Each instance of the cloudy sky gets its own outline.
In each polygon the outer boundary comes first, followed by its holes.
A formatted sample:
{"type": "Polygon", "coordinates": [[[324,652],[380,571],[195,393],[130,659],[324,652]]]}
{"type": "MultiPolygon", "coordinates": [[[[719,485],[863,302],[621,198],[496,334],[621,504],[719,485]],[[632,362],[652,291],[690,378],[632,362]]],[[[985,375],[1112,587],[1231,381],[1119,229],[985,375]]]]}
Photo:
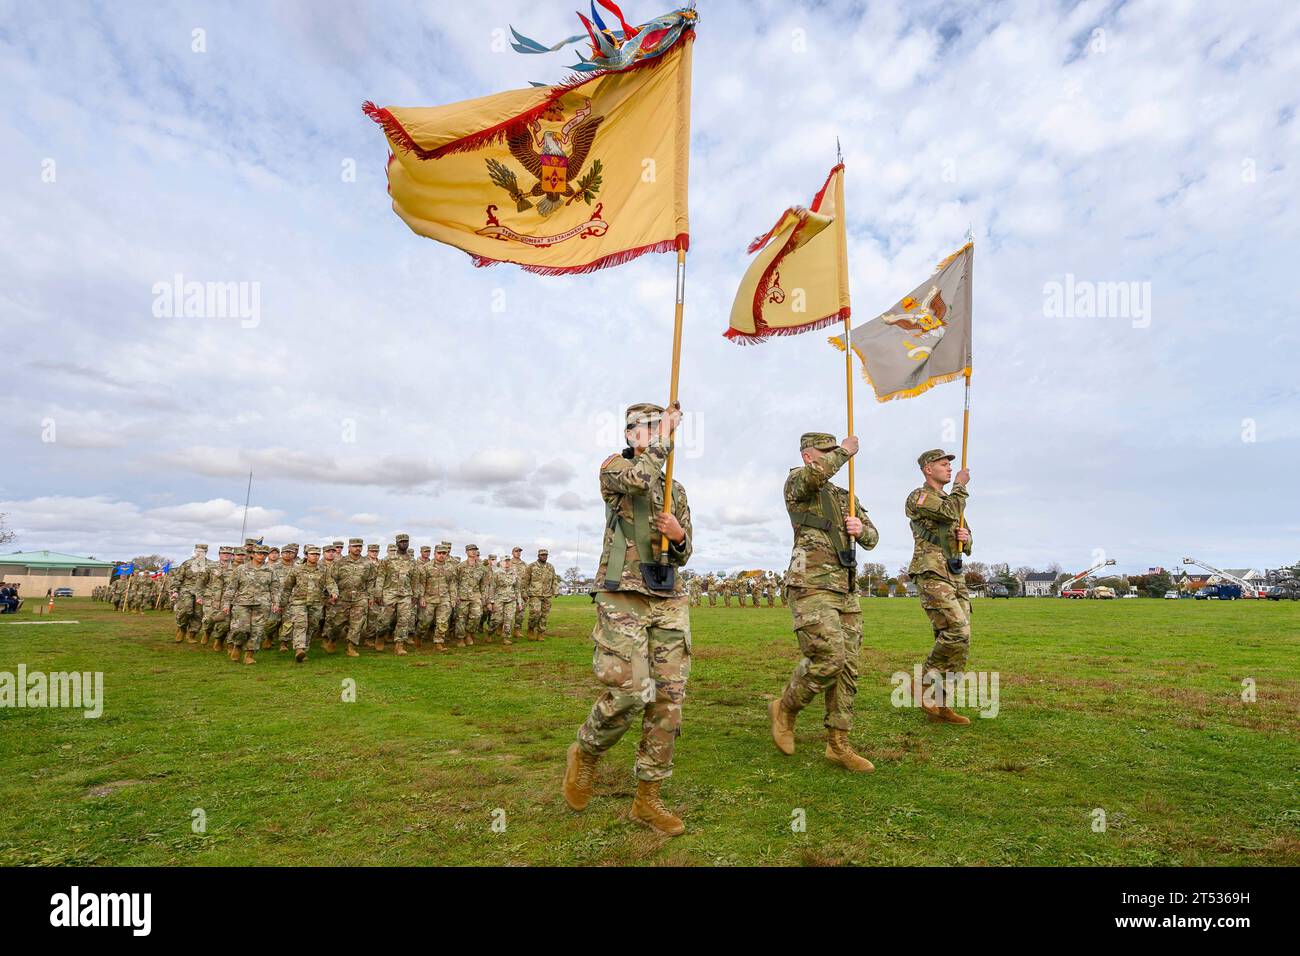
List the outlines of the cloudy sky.
{"type": "MultiPolygon", "coordinates": [[[[361,536],[551,549],[559,564],[593,570],[602,515],[595,470],[622,443],[615,420],[626,403],[666,397],[674,280],[673,256],[656,254],[591,276],[543,278],[507,266],[475,270],[463,252],[416,237],[391,211],[385,192],[386,141],[359,105],[436,105],[564,76],[572,53],[532,58],[494,49],[508,24],[547,43],[574,32],[573,3],[285,2],[0,4],[0,327],[6,343],[0,363],[0,507],[19,547],[115,557],[237,542],[249,469],[254,473],[248,530],[273,542],[361,536]],[[260,320],[156,318],[153,286],[174,278],[258,284],[260,320]]],[[[694,59],[691,232],[681,396],[689,418],[676,472],[690,492],[699,569],[784,566],[791,538],[780,491],[803,430],[844,431],[842,359],[819,332],[740,349],[721,337],[750,241],[788,205],[808,202],[844,146],[855,316],[868,319],[915,285],[971,231],[976,239],[971,517],[979,560],[1084,568],[1099,550],[1132,571],[1193,556],[1220,566],[1275,566],[1300,560],[1300,512],[1289,496],[1300,461],[1300,337],[1293,284],[1300,237],[1300,6],[1292,2],[1001,2],[703,3],[694,59]],[[1149,283],[1150,315],[1053,315],[1044,288],[1072,281],[1149,283]]],[[[880,404],[858,387],[858,492],[882,534],[874,558],[895,569],[912,551],[902,507],[922,449],[959,444],[962,387],[951,383],[912,400],[880,404]]],[[[633,22],[663,11],[627,0],[633,22]]]]}

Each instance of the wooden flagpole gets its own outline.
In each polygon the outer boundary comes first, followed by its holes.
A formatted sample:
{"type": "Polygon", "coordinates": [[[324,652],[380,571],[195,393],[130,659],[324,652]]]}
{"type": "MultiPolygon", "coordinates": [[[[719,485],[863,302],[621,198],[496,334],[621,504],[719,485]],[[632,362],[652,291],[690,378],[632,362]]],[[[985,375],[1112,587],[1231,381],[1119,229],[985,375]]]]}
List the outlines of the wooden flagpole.
{"type": "MultiPolygon", "coordinates": [[[[844,173],[842,169],[837,177],[835,203],[836,227],[839,231],[840,260],[838,266],[840,288],[847,294],[849,283],[847,263],[847,236],[844,191],[844,173]]],[[[854,410],[850,310],[842,309],[843,316],[847,422],[847,435],[854,435],[854,410]]],[[[854,457],[848,459],[848,517],[856,517],[856,507],[854,457]]],[[[842,151],[837,137],[837,165],[843,166],[842,151]]]]}
{"type": "MultiPolygon", "coordinates": [[[[683,323],[686,249],[678,247],[677,254],[676,293],[670,383],[669,410],[677,403],[679,379],[681,346],[683,323]]],[[[663,514],[672,514],[672,494],[675,448],[675,436],[667,457],[663,514]]],[[[664,533],[661,537],[661,562],[666,563],[669,546],[668,536],[664,533]]]]}

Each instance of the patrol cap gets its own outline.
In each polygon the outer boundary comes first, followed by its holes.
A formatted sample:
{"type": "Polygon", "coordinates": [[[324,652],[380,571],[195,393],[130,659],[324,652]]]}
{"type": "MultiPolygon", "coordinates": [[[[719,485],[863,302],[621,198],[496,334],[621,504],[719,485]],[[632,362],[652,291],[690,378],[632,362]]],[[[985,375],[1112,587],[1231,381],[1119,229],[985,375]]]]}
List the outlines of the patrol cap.
{"type": "Polygon", "coordinates": [[[392,554],[396,552],[397,548],[396,544],[388,544],[386,550],[386,554],[392,554]]]}
{"type": "Polygon", "coordinates": [[[328,551],[337,551],[339,548],[337,544],[333,543],[327,543],[323,545],[323,550],[328,551]]]}
{"type": "Polygon", "coordinates": [[[659,421],[664,411],[663,407],[652,403],[637,403],[628,407],[625,414],[626,426],[630,428],[642,424],[653,424],[659,421]]]}
{"type": "Polygon", "coordinates": [[[246,547],[232,547],[231,552],[232,555],[245,556],[247,551],[246,547]]]}
{"type": "Polygon", "coordinates": [[[269,547],[263,544],[254,546],[254,553],[261,554],[265,555],[269,553],[270,549],[269,547]]]}
{"type": "Polygon", "coordinates": [[[450,545],[444,542],[445,543],[439,543],[435,549],[435,553],[445,554],[450,552],[450,545]]]}
{"type": "Polygon", "coordinates": [[[839,444],[834,435],[826,433],[809,432],[803,434],[800,439],[800,451],[810,448],[826,451],[834,450],[839,444]]]}
{"type": "Polygon", "coordinates": [[[353,537],[348,539],[348,547],[357,546],[363,546],[364,542],[362,538],[357,537],[353,537]]]}
{"type": "Polygon", "coordinates": [[[333,540],[332,545],[336,550],[344,548],[344,542],[341,540],[333,540]]]}
{"type": "Polygon", "coordinates": [[[234,550],[231,546],[219,546],[219,554],[232,554],[234,550]]]}
{"type": "Polygon", "coordinates": [[[268,549],[268,553],[280,553],[282,549],[278,547],[274,546],[270,546],[268,549]]]}
{"type": "Polygon", "coordinates": [[[449,541],[445,540],[440,542],[440,546],[444,547],[450,550],[453,544],[449,541]]]}
{"type": "Polygon", "coordinates": [[[409,535],[405,533],[400,533],[396,535],[396,542],[409,541],[409,535]]]}
{"type": "Polygon", "coordinates": [[[941,449],[933,449],[922,453],[918,458],[918,465],[923,468],[930,463],[939,460],[953,460],[955,455],[947,453],[941,449]]]}
{"type": "Polygon", "coordinates": [[[376,553],[380,550],[380,546],[376,543],[372,543],[367,547],[367,551],[372,553],[376,553]]]}
{"type": "Polygon", "coordinates": [[[549,553],[547,549],[543,548],[537,551],[538,556],[540,557],[544,555],[548,555],[549,553]]]}
{"type": "Polygon", "coordinates": [[[314,554],[319,555],[321,554],[321,548],[315,545],[308,545],[305,549],[305,554],[310,555],[314,554]]]}
{"type": "Polygon", "coordinates": [[[246,538],[244,542],[244,547],[247,548],[257,545],[257,540],[252,538],[246,538]]]}
{"type": "Polygon", "coordinates": [[[512,553],[522,552],[522,548],[518,546],[512,548],[512,553]]]}
{"type": "Polygon", "coordinates": [[[490,561],[494,561],[498,558],[496,554],[489,554],[488,556],[488,560],[490,561]]]}
{"type": "Polygon", "coordinates": [[[431,547],[428,545],[424,545],[419,548],[421,554],[426,554],[431,551],[431,547]]]}
{"type": "Polygon", "coordinates": [[[202,551],[206,552],[208,549],[208,545],[200,543],[195,545],[194,547],[196,551],[202,551]]]}
{"type": "Polygon", "coordinates": [[[287,543],[281,547],[281,552],[297,553],[299,550],[299,544],[295,543],[287,543]]]}
{"type": "Polygon", "coordinates": [[[470,551],[477,552],[480,550],[476,544],[467,544],[465,547],[466,554],[470,552],[470,551]]]}

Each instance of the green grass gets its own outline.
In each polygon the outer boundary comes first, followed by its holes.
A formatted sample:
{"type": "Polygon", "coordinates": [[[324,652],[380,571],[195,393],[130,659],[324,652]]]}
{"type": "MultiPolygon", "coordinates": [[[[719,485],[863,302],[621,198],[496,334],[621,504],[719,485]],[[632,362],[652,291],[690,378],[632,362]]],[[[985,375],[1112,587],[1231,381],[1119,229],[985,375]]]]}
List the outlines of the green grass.
{"type": "MultiPolygon", "coordinates": [[[[824,762],[819,703],[801,716],[795,756],[782,757],[770,742],[764,705],[780,689],[797,657],[787,609],[705,608],[692,612],[695,654],[674,775],[663,794],[689,825],[685,837],[664,840],[628,821],[635,729],[601,762],[595,800],[581,816],[568,812],[558,793],[564,752],[598,692],[590,670],[591,603],[575,598],[556,601],[550,641],[393,657],[312,654],[305,666],[265,651],[254,668],[173,641],[169,614],[122,615],[87,600],[61,600],[54,616],[81,624],[20,626],[0,618],[0,670],[103,671],[106,702],[97,721],[70,710],[0,709],[0,864],[492,864],[936,864],[1300,865],[1300,603],[1024,600],[976,603],[971,668],[1001,672],[1001,714],[963,728],[927,723],[914,710],[891,708],[889,675],[910,668],[928,650],[928,629],[914,600],[868,600],[854,743],[878,765],[875,774],[851,775],[824,762]],[[1258,702],[1241,701],[1242,679],[1256,680],[1258,702]],[[357,702],[340,701],[345,678],[356,680],[357,702]],[[791,832],[794,809],[806,811],[807,832],[791,832]],[[1092,832],[1092,809],[1107,813],[1106,832],[1092,832]],[[206,834],[191,832],[194,809],[206,813],[206,834]],[[491,828],[498,807],[505,812],[505,832],[491,828]]],[[[36,620],[31,603],[18,620],[36,620]]]]}

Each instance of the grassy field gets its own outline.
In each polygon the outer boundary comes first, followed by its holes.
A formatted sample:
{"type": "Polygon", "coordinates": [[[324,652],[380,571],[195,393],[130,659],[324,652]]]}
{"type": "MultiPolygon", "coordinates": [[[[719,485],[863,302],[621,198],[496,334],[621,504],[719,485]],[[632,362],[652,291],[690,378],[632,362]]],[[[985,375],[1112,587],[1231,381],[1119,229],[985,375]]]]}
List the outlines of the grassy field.
{"type": "Polygon", "coordinates": [[[824,762],[820,709],[803,712],[794,757],[782,757],[770,743],[764,704],[779,691],[797,657],[787,609],[701,608],[693,612],[694,658],[675,773],[663,795],[688,823],[685,837],[667,840],[628,821],[635,729],[600,764],[596,798],[582,816],[569,813],[558,792],[564,752],[596,694],[588,635],[595,614],[587,599],[558,599],[546,644],[480,645],[443,655],[328,657],[318,651],[301,667],[287,655],[264,652],[255,668],[173,641],[169,614],[122,615],[88,600],[61,600],[49,626],[29,612],[0,619],[0,671],[103,671],[104,715],[94,720],[68,709],[0,709],[0,864],[490,864],[637,864],[735,865],[922,864],[1155,865],[1300,864],[1300,603],[1029,600],[976,603],[971,668],[1000,672],[1000,714],[963,728],[934,724],[890,704],[890,673],[910,669],[930,644],[921,612],[912,599],[868,600],[854,743],[878,765],[875,774],[851,775],[824,762]],[[1258,701],[1242,702],[1242,681],[1255,680],[1258,701]],[[1106,811],[1106,832],[1092,830],[1095,808],[1106,811]],[[356,702],[341,701],[341,686],[356,681],[356,702]],[[195,810],[205,815],[206,833],[192,832],[195,810]],[[805,813],[805,832],[790,827],[796,809],[805,813]]]}

